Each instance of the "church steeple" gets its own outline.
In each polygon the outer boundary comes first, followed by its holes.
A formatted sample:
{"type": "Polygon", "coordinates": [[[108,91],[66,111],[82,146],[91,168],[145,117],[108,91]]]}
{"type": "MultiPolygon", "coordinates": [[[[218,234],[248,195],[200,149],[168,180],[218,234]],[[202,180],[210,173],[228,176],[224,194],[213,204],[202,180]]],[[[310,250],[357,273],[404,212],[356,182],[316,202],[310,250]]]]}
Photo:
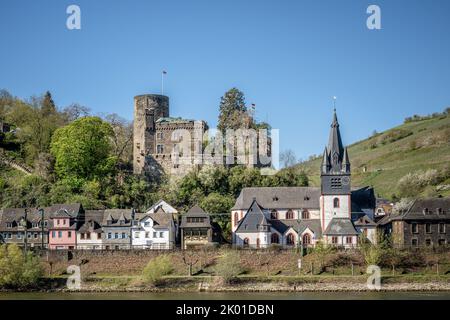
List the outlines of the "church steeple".
{"type": "Polygon", "coordinates": [[[323,194],[348,194],[350,191],[350,163],[347,150],[348,149],[343,147],[336,110],[334,107],[333,117],[330,130],[328,144],[325,148],[323,156],[321,169],[322,191],[323,194]]]}
{"type": "Polygon", "coordinates": [[[331,171],[335,172],[339,172],[342,168],[341,166],[344,154],[344,150],[342,142],[340,133],[338,120],[337,118],[336,109],[334,109],[333,119],[329,136],[328,146],[327,148],[328,154],[331,164],[331,171]]]}

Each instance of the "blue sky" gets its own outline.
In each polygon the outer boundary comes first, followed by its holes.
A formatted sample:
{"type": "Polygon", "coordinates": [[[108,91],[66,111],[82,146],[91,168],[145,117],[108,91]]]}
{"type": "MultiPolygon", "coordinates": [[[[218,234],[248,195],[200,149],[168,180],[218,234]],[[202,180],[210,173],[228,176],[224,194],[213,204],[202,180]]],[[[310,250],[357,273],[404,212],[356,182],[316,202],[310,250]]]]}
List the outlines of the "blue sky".
{"type": "Polygon", "coordinates": [[[88,106],[96,113],[113,112],[131,120],[133,115],[133,96],[145,93],[161,93],[161,70],[167,70],[164,93],[170,96],[171,115],[206,120],[212,128],[216,125],[220,98],[226,90],[236,86],[245,93],[247,104],[255,103],[257,119],[269,121],[273,127],[280,129],[281,149],[292,149],[301,158],[321,153],[326,142],[332,115],[332,97],[337,95],[337,107],[344,143],[349,144],[369,136],[373,130],[381,131],[401,123],[406,116],[442,111],[450,102],[450,1],[378,1],[348,1],[178,0],[143,1],[65,0],[0,0],[0,87],[23,99],[50,90],[58,106],[63,107],[75,102],[88,106]],[[66,7],[75,3],[81,7],[81,30],[67,30],[66,25],[66,7]],[[372,3],[381,7],[381,30],[370,30],[366,28],[367,8],[372,3]]]}

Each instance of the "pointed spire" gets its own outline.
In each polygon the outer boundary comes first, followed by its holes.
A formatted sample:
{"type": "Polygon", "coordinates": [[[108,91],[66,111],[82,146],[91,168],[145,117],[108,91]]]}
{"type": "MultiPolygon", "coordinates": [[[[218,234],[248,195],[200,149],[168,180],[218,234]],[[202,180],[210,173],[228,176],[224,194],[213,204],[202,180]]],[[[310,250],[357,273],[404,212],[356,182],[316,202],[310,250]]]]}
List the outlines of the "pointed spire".
{"type": "Polygon", "coordinates": [[[322,161],[322,165],[321,163],[322,168],[322,172],[327,173],[330,166],[330,165],[327,149],[325,146],[322,161]]]}
{"type": "Polygon", "coordinates": [[[345,147],[344,152],[343,163],[343,167],[342,169],[346,172],[350,172],[350,163],[348,154],[347,147],[345,147]]]}
{"type": "Polygon", "coordinates": [[[336,111],[334,111],[329,138],[328,146],[327,148],[328,152],[328,156],[331,162],[331,165],[334,166],[338,164],[342,161],[344,150],[341,138],[337,116],[336,111]]]}

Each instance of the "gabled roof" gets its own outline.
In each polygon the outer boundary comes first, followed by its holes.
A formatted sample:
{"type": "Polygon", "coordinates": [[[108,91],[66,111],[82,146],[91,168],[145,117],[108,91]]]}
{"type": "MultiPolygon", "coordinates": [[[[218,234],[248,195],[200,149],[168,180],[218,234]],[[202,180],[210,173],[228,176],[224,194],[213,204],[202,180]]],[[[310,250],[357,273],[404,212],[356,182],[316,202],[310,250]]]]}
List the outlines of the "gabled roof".
{"type": "Polygon", "coordinates": [[[298,221],[299,220],[281,220],[271,220],[270,222],[272,227],[280,233],[285,234],[292,227],[296,232],[301,234],[308,228],[313,232],[316,238],[321,237],[322,233],[321,222],[320,224],[320,219],[306,219],[298,221]]]}
{"type": "Polygon", "coordinates": [[[103,211],[103,215],[102,226],[108,226],[108,227],[115,226],[130,226],[132,217],[133,209],[106,209],[103,211]],[[120,219],[125,219],[123,224],[121,225],[120,223],[120,219]],[[112,222],[108,225],[108,220],[112,222]]]}
{"type": "Polygon", "coordinates": [[[366,215],[362,215],[364,216],[361,216],[355,220],[353,222],[355,226],[362,227],[375,227],[377,224],[371,219],[366,215]]]}
{"type": "Polygon", "coordinates": [[[262,207],[266,209],[279,209],[283,208],[288,209],[319,209],[320,205],[319,201],[320,195],[320,188],[314,187],[253,187],[249,188],[243,188],[234,205],[232,210],[247,210],[251,205],[254,197],[262,207]]]}
{"type": "Polygon", "coordinates": [[[161,199],[150,207],[150,208],[146,210],[146,213],[150,213],[154,212],[160,208],[161,208],[168,213],[178,213],[178,210],[169,204],[165,201],[161,199]],[[165,207],[167,209],[164,209],[165,207]]]}
{"type": "Polygon", "coordinates": [[[350,219],[346,218],[333,218],[328,225],[326,229],[323,233],[325,235],[357,235],[359,234],[356,230],[350,219]]]}
{"type": "Polygon", "coordinates": [[[78,231],[82,233],[87,232],[94,232],[98,233],[102,232],[102,229],[101,224],[103,219],[103,215],[104,211],[102,210],[86,210],[85,215],[85,219],[83,224],[78,231]]]}
{"type": "Polygon", "coordinates": [[[413,202],[408,208],[400,212],[393,213],[385,217],[377,223],[381,225],[397,220],[408,220],[412,221],[416,220],[435,221],[450,221],[450,197],[446,197],[444,198],[434,198],[418,199],[413,202]]]}
{"type": "Polygon", "coordinates": [[[198,216],[207,215],[207,213],[201,208],[197,205],[194,206],[188,210],[188,212],[184,215],[193,215],[198,216]]]}
{"type": "Polygon", "coordinates": [[[251,205],[243,219],[241,219],[235,232],[239,233],[260,232],[259,226],[271,226],[263,212],[263,207],[254,199],[251,205]]]}

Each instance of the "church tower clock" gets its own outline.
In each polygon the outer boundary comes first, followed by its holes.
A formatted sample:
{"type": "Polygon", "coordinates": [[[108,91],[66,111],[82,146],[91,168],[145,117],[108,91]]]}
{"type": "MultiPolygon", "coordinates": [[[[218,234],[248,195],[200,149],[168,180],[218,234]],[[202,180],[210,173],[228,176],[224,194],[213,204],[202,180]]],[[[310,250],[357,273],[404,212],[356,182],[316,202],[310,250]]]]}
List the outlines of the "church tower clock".
{"type": "Polygon", "coordinates": [[[320,207],[322,230],[326,229],[332,218],[351,218],[351,192],[350,169],[350,165],[347,148],[343,148],[336,111],[334,109],[333,119],[330,132],[328,144],[325,148],[322,161],[321,170],[321,190],[320,207]]]}

